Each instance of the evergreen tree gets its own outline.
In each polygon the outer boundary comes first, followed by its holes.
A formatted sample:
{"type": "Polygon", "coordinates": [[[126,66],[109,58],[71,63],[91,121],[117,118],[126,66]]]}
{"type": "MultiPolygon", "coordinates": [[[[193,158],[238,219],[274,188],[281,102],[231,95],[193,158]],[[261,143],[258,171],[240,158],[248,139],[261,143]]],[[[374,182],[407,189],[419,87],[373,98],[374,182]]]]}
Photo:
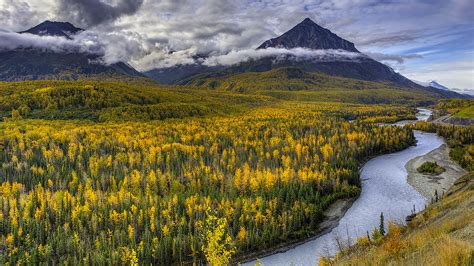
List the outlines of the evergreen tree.
{"type": "Polygon", "coordinates": [[[384,217],[383,212],[381,212],[380,219],[379,231],[381,235],[385,235],[386,231],[385,233],[384,221],[384,217]]]}

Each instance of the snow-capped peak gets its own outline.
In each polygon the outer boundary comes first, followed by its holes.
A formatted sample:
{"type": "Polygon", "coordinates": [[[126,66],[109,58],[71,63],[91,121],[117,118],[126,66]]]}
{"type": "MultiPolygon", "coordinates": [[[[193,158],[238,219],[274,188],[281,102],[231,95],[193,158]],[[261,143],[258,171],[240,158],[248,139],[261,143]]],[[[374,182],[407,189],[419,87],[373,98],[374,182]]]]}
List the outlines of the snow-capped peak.
{"type": "Polygon", "coordinates": [[[434,81],[423,82],[417,81],[412,81],[424,87],[430,87],[442,90],[450,90],[447,87],[440,84],[436,81],[432,80],[434,81]]]}
{"type": "Polygon", "coordinates": [[[428,86],[431,87],[443,90],[448,90],[450,89],[442,85],[435,81],[432,81],[428,83],[428,86]]]}

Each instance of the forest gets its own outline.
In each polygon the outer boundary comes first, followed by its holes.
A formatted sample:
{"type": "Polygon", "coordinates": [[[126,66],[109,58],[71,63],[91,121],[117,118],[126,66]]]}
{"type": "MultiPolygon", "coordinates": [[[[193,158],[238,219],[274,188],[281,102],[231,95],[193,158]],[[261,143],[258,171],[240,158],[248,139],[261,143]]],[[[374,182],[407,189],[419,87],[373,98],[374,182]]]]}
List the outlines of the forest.
{"type": "MultiPolygon", "coordinates": [[[[310,235],[318,229],[318,224],[324,219],[323,212],[337,199],[355,197],[360,191],[359,167],[367,159],[379,154],[400,150],[414,144],[413,127],[379,126],[383,123],[414,118],[414,105],[397,105],[392,103],[368,105],[363,103],[308,99],[303,101],[253,93],[196,89],[188,87],[159,87],[144,83],[128,84],[117,82],[68,81],[0,83],[0,111],[4,120],[0,123],[0,264],[146,264],[199,263],[224,264],[244,254],[310,235]]],[[[472,128],[467,131],[459,129],[457,141],[472,143],[472,128]]],[[[448,131],[417,123],[416,129],[448,131]]],[[[466,152],[472,155],[472,147],[462,148],[461,164],[466,152]]]]}

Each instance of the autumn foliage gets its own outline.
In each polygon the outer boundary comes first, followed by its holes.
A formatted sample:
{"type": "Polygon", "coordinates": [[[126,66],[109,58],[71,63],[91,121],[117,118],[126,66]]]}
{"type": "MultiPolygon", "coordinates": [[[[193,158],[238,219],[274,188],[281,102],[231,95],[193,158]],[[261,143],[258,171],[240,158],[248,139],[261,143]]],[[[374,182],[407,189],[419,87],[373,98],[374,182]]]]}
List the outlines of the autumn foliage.
{"type": "MultiPolygon", "coordinates": [[[[409,128],[376,125],[360,121],[348,122],[347,118],[408,114],[399,107],[353,105],[318,103],[297,104],[286,102],[278,106],[252,106],[249,96],[233,96],[249,108],[219,116],[207,111],[192,118],[168,119],[124,119],[102,122],[93,119],[59,120],[31,119],[40,113],[42,117],[52,101],[40,99],[36,107],[32,98],[23,99],[10,95],[18,106],[27,105],[30,113],[0,122],[0,180],[0,263],[35,264],[39,263],[94,264],[165,264],[189,262],[218,264],[229,261],[232,254],[237,255],[272,246],[285,241],[306,236],[316,230],[326,208],[337,199],[356,196],[360,192],[359,165],[373,155],[403,149],[414,142],[413,132],[409,128]],[[229,246],[218,256],[213,254],[215,245],[229,246]],[[215,230],[202,231],[209,223],[214,224],[215,230]]],[[[104,95],[104,102],[92,115],[100,114],[100,108],[124,108],[107,101],[104,95]]],[[[151,99],[130,98],[113,91],[106,92],[133,102],[151,99]]],[[[53,109],[63,108],[59,97],[53,109]]],[[[68,86],[66,92],[54,92],[72,95],[68,86]]],[[[196,107],[207,110],[211,104],[196,107]]],[[[62,100],[76,102],[75,97],[62,100]]],[[[82,110],[82,99],[76,107],[82,110]]],[[[221,109],[229,105],[223,100],[221,109]]],[[[157,104],[150,102],[148,109],[157,104]]]]}

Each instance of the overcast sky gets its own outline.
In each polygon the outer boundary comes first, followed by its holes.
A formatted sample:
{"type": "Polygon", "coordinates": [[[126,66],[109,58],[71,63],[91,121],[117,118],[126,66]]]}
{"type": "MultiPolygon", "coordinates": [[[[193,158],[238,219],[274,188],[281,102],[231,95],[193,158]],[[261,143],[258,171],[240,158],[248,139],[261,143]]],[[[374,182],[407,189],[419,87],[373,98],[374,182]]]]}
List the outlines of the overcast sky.
{"type": "MultiPolygon", "coordinates": [[[[0,0],[0,31],[18,31],[27,29],[45,20],[69,21],[78,27],[86,28],[102,39],[108,57],[127,61],[141,71],[161,66],[192,62],[192,55],[210,53],[216,56],[257,47],[264,41],[283,33],[307,17],[344,38],[355,43],[359,50],[389,65],[409,78],[421,81],[435,80],[451,88],[474,88],[474,0],[258,0],[79,0],[0,0]]],[[[81,40],[81,44],[90,45],[89,35],[81,40]]]]}

